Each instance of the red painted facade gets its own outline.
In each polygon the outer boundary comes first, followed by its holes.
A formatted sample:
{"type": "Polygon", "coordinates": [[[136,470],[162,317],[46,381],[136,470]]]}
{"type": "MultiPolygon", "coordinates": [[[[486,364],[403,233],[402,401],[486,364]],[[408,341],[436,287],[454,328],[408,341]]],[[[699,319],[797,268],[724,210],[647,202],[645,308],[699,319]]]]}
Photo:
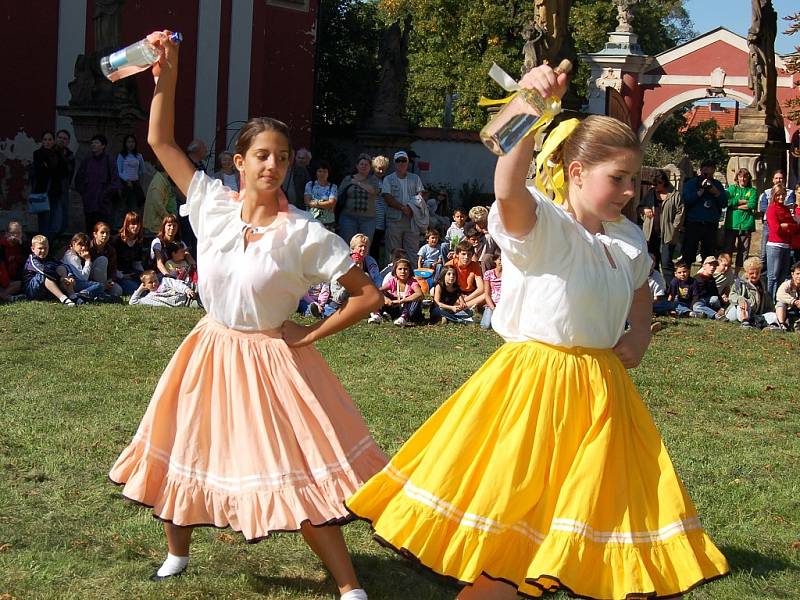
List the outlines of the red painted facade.
{"type": "Polygon", "coordinates": [[[6,89],[0,95],[0,139],[13,138],[18,130],[23,130],[38,140],[41,132],[54,128],[56,112],[55,107],[57,76],[58,16],[58,0],[42,0],[28,3],[10,2],[3,3],[3,17],[0,23],[0,36],[3,41],[4,63],[7,67],[6,89]]]}
{"type": "MultiPolygon", "coordinates": [[[[248,94],[250,115],[270,115],[285,121],[291,126],[296,146],[310,144],[315,73],[316,23],[319,0],[310,0],[308,9],[298,10],[271,5],[265,0],[253,0],[250,89],[235,92],[248,94]]],[[[86,2],[85,52],[94,50],[93,0],[39,0],[26,3],[7,3],[0,26],[7,64],[20,66],[27,76],[15,78],[13,93],[0,94],[0,139],[13,138],[19,129],[38,139],[42,130],[54,128],[56,117],[59,4],[68,1],[67,8],[86,2]],[[35,36],[31,36],[31,23],[35,24],[35,36]]],[[[153,30],[168,28],[183,32],[177,97],[176,138],[181,142],[188,142],[194,135],[197,39],[199,2],[192,0],[165,2],[161,0],[128,0],[123,7],[122,46],[134,42],[153,30]]],[[[235,0],[221,0],[219,63],[215,124],[222,147],[229,103],[228,82],[231,38],[238,33],[232,30],[232,11],[235,0]]],[[[152,78],[140,74],[136,79],[140,106],[147,111],[153,88],[152,78]]],[[[141,144],[146,138],[146,122],[135,129],[141,144]]],[[[70,70],[75,58],[69,57],[70,70]]]]}

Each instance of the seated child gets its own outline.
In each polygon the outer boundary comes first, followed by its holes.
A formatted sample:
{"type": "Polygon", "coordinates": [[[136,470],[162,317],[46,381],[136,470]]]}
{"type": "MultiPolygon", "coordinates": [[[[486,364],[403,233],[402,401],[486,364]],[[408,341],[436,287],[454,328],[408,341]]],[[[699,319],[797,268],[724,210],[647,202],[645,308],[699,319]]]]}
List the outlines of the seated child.
{"type": "Polygon", "coordinates": [[[433,290],[433,304],[431,308],[431,323],[444,324],[448,322],[463,323],[473,323],[473,311],[467,307],[458,284],[458,272],[454,266],[445,266],[442,270],[438,281],[433,290]]]}
{"type": "Polygon", "coordinates": [[[500,251],[498,249],[494,257],[494,268],[488,270],[484,273],[483,277],[485,284],[485,290],[484,294],[485,304],[484,310],[480,325],[482,329],[491,329],[491,318],[496,305],[500,299],[502,280],[502,260],[500,251]]]}
{"type": "Polygon", "coordinates": [[[15,296],[19,294],[22,288],[22,280],[12,280],[7,269],[5,257],[5,247],[0,244],[0,301],[5,302],[10,302],[14,300],[15,296]]]}
{"type": "Polygon", "coordinates": [[[721,306],[718,290],[713,275],[715,269],[718,263],[717,259],[713,256],[708,256],[704,260],[700,269],[696,274],[691,289],[692,310],[689,314],[689,316],[700,318],[706,317],[719,320],[724,318],[724,310],[721,306]]]}
{"type": "Polygon", "coordinates": [[[297,312],[304,316],[315,316],[310,308],[312,304],[316,304],[321,307],[326,304],[330,296],[330,286],[327,282],[323,282],[310,287],[305,295],[300,300],[297,312]]]}
{"type": "Polygon", "coordinates": [[[714,274],[714,278],[719,294],[720,302],[723,307],[727,307],[729,294],[734,281],[736,277],[736,275],[731,268],[731,256],[727,253],[722,253],[717,256],[718,264],[714,274]]]}
{"type": "Polygon", "coordinates": [[[400,248],[395,248],[392,252],[391,258],[393,260],[379,272],[380,282],[379,288],[385,285],[393,273],[394,265],[399,259],[408,259],[404,250],[400,248]]]}
{"type": "Polygon", "coordinates": [[[151,269],[142,273],[140,277],[141,284],[131,296],[129,301],[129,305],[141,305],[157,307],[182,307],[203,308],[197,294],[189,285],[175,278],[164,277],[159,284],[157,273],[151,269]]]}
{"type": "Polygon", "coordinates": [[[17,221],[10,221],[4,236],[0,237],[0,246],[4,251],[4,257],[3,259],[10,281],[22,281],[23,277],[23,267],[27,258],[27,254],[24,241],[24,234],[21,224],[17,221]]]}
{"type": "Polygon", "coordinates": [[[474,308],[483,304],[485,300],[484,295],[484,284],[482,272],[479,264],[473,260],[474,254],[473,246],[467,241],[461,241],[456,248],[456,257],[446,264],[455,267],[458,273],[458,285],[465,297],[468,308],[474,308]]]}
{"type": "Polygon", "coordinates": [[[693,283],[693,279],[689,276],[689,268],[686,262],[680,261],[675,264],[674,277],[670,283],[668,290],[667,300],[674,304],[674,310],[670,311],[671,316],[680,316],[687,315],[692,311],[691,306],[691,287],[693,283]]]}
{"type": "Polygon", "coordinates": [[[489,212],[487,208],[483,206],[473,206],[468,213],[473,227],[477,232],[479,236],[479,242],[475,248],[475,259],[481,264],[482,272],[492,268],[494,258],[494,254],[498,251],[498,247],[488,230],[488,216],[489,212]]]}
{"type": "Polygon", "coordinates": [[[762,265],[760,258],[756,257],[751,257],[743,262],[744,275],[736,279],[733,285],[729,300],[729,305],[725,317],[732,322],[740,322],[743,328],[755,327],[761,329],[778,322],[771,297],[767,292],[761,279],[762,265]]]}
{"type": "Polygon", "coordinates": [[[187,284],[196,284],[197,280],[197,274],[192,264],[187,259],[187,250],[183,245],[176,242],[167,242],[164,247],[164,254],[169,257],[164,263],[167,273],[165,276],[181,281],[187,284]]]}
{"type": "Polygon", "coordinates": [[[661,273],[654,268],[657,266],[657,260],[654,254],[650,253],[651,263],[651,267],[648,279],[648,284],[653,301],[653,312],[654,316],[667,316],[670,312],[674,310],[674,304],[667,300],[667,293],[666,284],[661,273]]]}
{"type": "Polygon", "coordinates": [[[782,283],[779,287],[776,294],[776,315],[779,328],[784,331],[798,330],[798,320],[800,320],[800,262],[797,262],[791,266],[790,274],[790,278],[782,283]]]}
{"type": "MultiPolygon", "coordinates": [[[[349,296],[345,287],[340,284],[338,280],[330,281],[328,299],[324,302],[313,302],[309,305],[308,310],[311,316],[319,319],[323,319],[332,315],[342,306],[349,296]]],[[[358,252],[352,252],[351,257],[356,266],[363,269],[363,256],[358,252]]]]}
{"type": "Polygon", "coordinates": [[[422,301],[423,293],[413,276],[411,263],[405,258],[394,261],[392,276],[388,278],[387,283],[379,289],[384,295],[384,312],[388,313],[390,317],[394,319],[394,325],[402,327],[409,326],[422,320],[422,301]]]}
{"type": "Polygon", "coordinates": [[[461,209],[455,209],[453,213],[453,221],[445,235],[445,243],[442,248],[443,254],[446,260],[452,260],[455,256],[455,249],[458,244],[465,239],[464,227],[467,219],[467,212],[461,209]]]}
{"type": "Polygon", "coordinates": [[[31,245],[31,253],[25,263],[23,276],[25,295],[30,300],[45,300],[52,296],[57,299],[65,306],[73,307],[83,302],[83,298],[77,294],[80,292],[87,297],[102,291],[103,285],[96,282],[82,282],[72,276],[65,265],[49,257],[49,243],[46,237],[42,235],[37,235],[32,238],[31,245]]]}
{"type": "Polygon", "coordinates": [[[72,236],[69,246],[62,257],[62,262],[75,282],[74,286],[76,291],[86,299],[107,302],[118,301],[117,297],[111,295],[106,292],[104,284],[90,280],[93,270],[93,263],[90,248],[90,241],[86,233],[77,233],[72,236]]]}
{"type": "Polygon", "coordinates": [[[427,243],[420,248],[418,255],[417,268],[429,268],[435,270],[432,277],[433,281],[438,281],[440,271],[443,265],[442,251],[439,242],[439,232],[432,228],[429,228],[426,233],[426,239],[427,243]]]}

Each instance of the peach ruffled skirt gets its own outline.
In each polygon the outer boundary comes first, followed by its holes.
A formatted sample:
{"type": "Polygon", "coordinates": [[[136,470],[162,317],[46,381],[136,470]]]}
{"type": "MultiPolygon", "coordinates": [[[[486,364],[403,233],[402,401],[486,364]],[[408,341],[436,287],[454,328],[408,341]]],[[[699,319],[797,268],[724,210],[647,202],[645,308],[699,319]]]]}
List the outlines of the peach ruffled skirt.
{"type": "Polygon", "coordinates": [[[341,523],[350,518],[342,502],[386,464],[386,458],[373,441],[363,420],[339,381],[314,346],[290,349],[276,332],[240,333],[204,317],[181,344],[163,374],[131,444],[122,453],[108,475],[114,482],[124,485],[123,496],[153,508],[154,516],[177,525],[229,527],[241,532],[248,541],[256,541],[275,531],[298,530],[305,520],[315,525],[341,523]]]}

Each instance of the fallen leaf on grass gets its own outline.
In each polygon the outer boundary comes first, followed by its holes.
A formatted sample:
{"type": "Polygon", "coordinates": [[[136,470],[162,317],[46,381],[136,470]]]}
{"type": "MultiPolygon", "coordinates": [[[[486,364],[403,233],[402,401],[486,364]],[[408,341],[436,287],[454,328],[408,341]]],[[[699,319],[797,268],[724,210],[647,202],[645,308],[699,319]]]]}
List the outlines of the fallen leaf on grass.
{"type": "Polygon", "coordinates": [[[775,390],[774,386],[768,384],[768,385],[765,386],[765,391],[775,390]]]}
{"type": "Polygon", "coordinates": [[[5,544],[0,544],[0,552],[4,552],[10,550],[12,547],[13,546],[9,543],[3,543],[5,544]]]}
{"type": "Polygon", "coordinates": [[[790,544],[790,549],[795,550],[800,550],[800,540],[796,541],[795,541],[790,544]]]}
{"type": "Polygon", "coordinates": [[[238,542],[238,538],[228,533],[218,533],[218,539],[224,543],[231,544],[238,542]]]}

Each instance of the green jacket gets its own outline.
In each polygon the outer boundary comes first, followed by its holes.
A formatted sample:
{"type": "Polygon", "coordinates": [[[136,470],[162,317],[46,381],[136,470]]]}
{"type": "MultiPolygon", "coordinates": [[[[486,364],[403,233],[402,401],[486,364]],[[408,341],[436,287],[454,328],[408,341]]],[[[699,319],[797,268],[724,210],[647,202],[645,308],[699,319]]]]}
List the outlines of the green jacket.
{"type": "Polygon", "coordinates": [[[751,187],[743,188],[735,184],[731,184],[727,190],[729,199],[724,228],[730,230],[742,232],[751,232],[755,230],[755,220],[754,213],[757,207],[758,196],[755,188],[751,187]],[[747,208],[737,208],[741,201],[747,201],[747,208]]]}

